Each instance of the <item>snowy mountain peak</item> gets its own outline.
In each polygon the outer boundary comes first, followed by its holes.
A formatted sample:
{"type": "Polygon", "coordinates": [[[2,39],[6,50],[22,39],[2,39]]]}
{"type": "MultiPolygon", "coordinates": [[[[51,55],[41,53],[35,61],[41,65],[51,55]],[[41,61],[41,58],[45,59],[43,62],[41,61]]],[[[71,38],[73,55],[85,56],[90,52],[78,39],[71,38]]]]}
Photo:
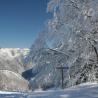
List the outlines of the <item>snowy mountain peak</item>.
{"type": "Polygon", "coordinates": [[[0,51],[0,56],[5,57],[11,57],[12,58],[22,55],[26,56],[28,54],[29,50],[30,49],[24,48],[25,49],[15,48],[1,48],[0,51]]]}
{"type": "Polygon", "coordinates": [[[3,70],[8,70],[22,74],[21,73],[27,68],[28,70],[28,65],[25,66],[24,61],[25,57],[28,55],[29,51],[29,49],[25,48],[24,49],[16,48],[1,48],[0,51],[0,69],[3,70]]]}

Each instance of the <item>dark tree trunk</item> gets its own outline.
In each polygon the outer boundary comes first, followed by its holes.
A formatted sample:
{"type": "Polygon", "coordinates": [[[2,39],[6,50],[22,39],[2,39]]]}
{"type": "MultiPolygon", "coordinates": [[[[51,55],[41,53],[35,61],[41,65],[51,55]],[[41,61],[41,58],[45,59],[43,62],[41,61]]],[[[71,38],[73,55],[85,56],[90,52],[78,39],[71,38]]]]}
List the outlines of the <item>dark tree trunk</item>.
{"type": "Polygon", "coordinates": [[[92,46],[95,52],[97,59],[98,62],[98,54],[97,49],[93,44],[92,46]]]}

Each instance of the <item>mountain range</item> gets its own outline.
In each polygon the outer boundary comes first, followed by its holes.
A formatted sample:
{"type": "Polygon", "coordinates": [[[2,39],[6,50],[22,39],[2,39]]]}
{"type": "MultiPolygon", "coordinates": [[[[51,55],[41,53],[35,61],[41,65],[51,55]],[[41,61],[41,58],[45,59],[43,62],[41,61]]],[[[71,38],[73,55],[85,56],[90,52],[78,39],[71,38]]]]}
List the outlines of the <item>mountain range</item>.
{"type": "Polygon", "coordinates": [[[13,48],[1,48],[0,51],[0,90],[11,91],[24,91],[29,90],[29,86],[28,88],[29,82],[25,80],[22,76],[22,72],[26,71],[25,70],[30,68],[30,66],[25,66],[24,61],[24,60],[26,56],[29,52],[31,50],[27,49],[13,48]]]}

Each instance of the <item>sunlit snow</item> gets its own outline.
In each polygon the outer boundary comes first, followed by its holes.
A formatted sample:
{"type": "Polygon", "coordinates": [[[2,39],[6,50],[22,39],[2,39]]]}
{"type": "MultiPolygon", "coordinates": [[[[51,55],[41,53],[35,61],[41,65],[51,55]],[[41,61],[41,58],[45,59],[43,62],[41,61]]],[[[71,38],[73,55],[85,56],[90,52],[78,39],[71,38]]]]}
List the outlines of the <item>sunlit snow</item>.
{"type": "Polygon", "coordinates": [[[72,87],[67,89],[62,90],[58,89],[60,90],[54,90],[42,91],[38,90],[40,91],[35,91],[31,93],[27,93],[15,92],[0,92],[0,98],[98,98],[98,84],[96,83],[86,83],[84,84],[80,84],[82,85],[72,87]]]}

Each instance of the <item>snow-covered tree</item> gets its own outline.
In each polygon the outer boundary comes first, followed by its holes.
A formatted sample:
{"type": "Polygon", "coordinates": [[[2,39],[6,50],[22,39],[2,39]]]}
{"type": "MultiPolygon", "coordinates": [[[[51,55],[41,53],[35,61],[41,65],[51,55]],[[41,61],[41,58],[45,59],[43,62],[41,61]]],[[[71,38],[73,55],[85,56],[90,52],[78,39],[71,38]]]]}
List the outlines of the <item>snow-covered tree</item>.
{"type": "Polygon", "coordinates": [[[98,47],[98,0],[51,0],[48,4],[48,6],[47,11],[53,14],[53,18],[48,21],[47,27],[43,33],[41,33],[41,34],[33,45],[29,56],[32,60],[33,64],[35,64],[35,68],[34,66],[32,71],[37,73],[36,77],[31,80],[34,85],[39,83],[39,81],[41,81],[39,85],[40,85],[41,88],[41,85],[45,84],[45,86],[49,84],[53,85],[58,86],[60,82],[60,74],[57,75],[58,71],[55,70],[55,68],[59,63],[59,65],[63,63],[67,65],[71,68],[66,72],[65,73],[65,85],[68,86],[75,85],[83,82],[90,81],[97,81],[98,77],[98,51],[97,53],[98,47]]]}
{"type": "MultiPolygon", "coordinates": [[[[82,62],[78,64],[74,71],[75,73],[75,70],[79,71],[78,68],[78,67],[83,68],[82,73],[84,73],[87,75],[85,76],[87,80],[84,81],[90,81],[95,80],[97,71],[98,71],[97,67],[98,55],[97,51],[98,45],[98,8],[98,1],[96,0],[51,0],[48,5],[48,11],[52,12],[54,16],[54,18],[53,19],[49,21],[48,26],[49,24],[49,32],[50,38],[55,36],[59,36],[59,39],[61,43],[61,46],[58,47],[58,49],[65,52],[65,53],[69,54],[70,58],[68,60],[68,65],[72,66],[72,65],[76,66],[78,62],[78,59],[80,62],[80,58],[82,62]],[[85,70],[83,69],[85,68],[84,66],[86,66],[85,70]],[[86,70],[88,70],[86,73],[85,71],[86,70]],[[90,67],[89,69],[87,67],[90,67]],[[63,47],[62,45],[63,43],[63,47]]],[[[79,76],[79,78],[82,77],[84,76],[79,76]]],[[[56,45],[58,46],[58,44],[56,45]]],[[[72,73],[71,71],[70,73],[72,73]]]]}

